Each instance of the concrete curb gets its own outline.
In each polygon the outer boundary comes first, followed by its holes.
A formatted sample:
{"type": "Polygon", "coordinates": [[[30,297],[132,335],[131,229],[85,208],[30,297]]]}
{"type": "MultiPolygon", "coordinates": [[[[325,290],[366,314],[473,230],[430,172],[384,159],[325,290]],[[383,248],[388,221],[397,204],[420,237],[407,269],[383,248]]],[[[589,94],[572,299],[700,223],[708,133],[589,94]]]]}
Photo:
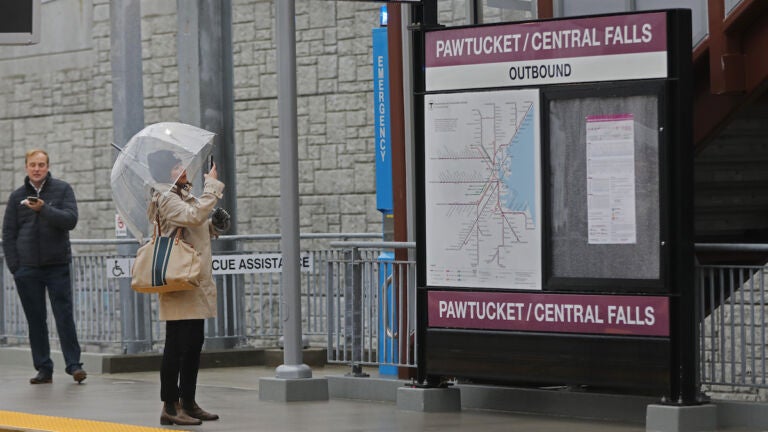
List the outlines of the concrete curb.
{"type": "MultiPolygon", "coordinates": [[[[145,353],[122,355],[82,352],[81,357],[82,366],[87,372],[97,374],[154,371],[159,370],[162,357],[162,353],[145,353]]],[[[248,366],[277,366],[283,363],[283,350],[276,348],[246,348],[244,349],[216,350],[204,350],[201,356],[201,368],[241,367],[248,366]]],[[[30,348],[24,347],[0,347],[0,365],[28,366],[33,371],[30,348]]],[[[326,365],[326,350],[322,348],[308,348],[303,351],[304,363],[315,368],[326,365]]],[[[51,357],[57,370],[63,371],[64,360],[60,351],[51,350],[51,357]]]]}

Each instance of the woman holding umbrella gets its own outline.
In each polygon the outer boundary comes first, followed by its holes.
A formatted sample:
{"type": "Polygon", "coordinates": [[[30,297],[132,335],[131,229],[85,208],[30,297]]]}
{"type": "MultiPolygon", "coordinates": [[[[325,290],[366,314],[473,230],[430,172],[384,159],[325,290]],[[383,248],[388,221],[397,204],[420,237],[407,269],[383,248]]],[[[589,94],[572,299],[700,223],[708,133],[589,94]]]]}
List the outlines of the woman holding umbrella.
{"type": "Polygon", "coordinates": [[[200,253],[201,269],[201,280],[198,288],[192,290],[163,293],[159,294],[159,318],[166,322],[166,336],[160,376],[161,382],[161,399],[164,403],[160,420],[161,425],[199,425],[204,420],[216,420],[220,416],[205,411],[196,403],[196,386],[204,337],[204,319],[216,316],[216,288],[211,271],[211,238],[228,229],[229,215],[222,209],[213,209],[222,195],[224,184],[219,181],[216,166],[212,165],[210,171],[204,175],[203,193],[198,198],[192,195],[184,166],[172,151],[159,150],[148,155],[147,160],[150,173],[160,185],[156,185],[148,210],[150,224],[158,220],[161,235],[170,235],[179,227],[183,227],[183,239],[192,245],[200,253]]]}

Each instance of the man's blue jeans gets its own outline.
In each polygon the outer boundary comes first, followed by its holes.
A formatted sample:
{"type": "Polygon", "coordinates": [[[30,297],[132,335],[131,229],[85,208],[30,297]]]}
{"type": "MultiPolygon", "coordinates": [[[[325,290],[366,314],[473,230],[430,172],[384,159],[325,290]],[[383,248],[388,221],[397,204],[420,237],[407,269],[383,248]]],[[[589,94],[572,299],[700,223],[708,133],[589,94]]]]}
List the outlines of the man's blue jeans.
{"type": "Polygon", "coordinates": [[[66,364],[66,372],[70,374],[74,371],[81,368],[80,358],[81,350],[78,342],[73,315],[72,294],[69,265],[59,265],[40,267],[20,267],[14,275],[17,289],[28,323],[30,344],[35,369],[52,374],[54,365],[50,355],[50,348],[47,321],[47,313],[45,297],[46,287],[48,292],[62,351],[66,364]]]}

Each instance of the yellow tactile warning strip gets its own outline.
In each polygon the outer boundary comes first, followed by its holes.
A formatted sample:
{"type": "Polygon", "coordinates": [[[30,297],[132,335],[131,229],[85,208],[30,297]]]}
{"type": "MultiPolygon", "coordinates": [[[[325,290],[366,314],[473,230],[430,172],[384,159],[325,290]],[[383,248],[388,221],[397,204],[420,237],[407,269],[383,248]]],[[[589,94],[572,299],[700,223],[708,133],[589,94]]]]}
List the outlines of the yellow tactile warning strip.
{"type": "Polygon", "coordinates": [[[0,432],[12,431],[13,432],[21,431],[48,432],[139,432],[168,431],[168,429],[114,423],[70,418],[38,415],[0,410],[0,432]]]}

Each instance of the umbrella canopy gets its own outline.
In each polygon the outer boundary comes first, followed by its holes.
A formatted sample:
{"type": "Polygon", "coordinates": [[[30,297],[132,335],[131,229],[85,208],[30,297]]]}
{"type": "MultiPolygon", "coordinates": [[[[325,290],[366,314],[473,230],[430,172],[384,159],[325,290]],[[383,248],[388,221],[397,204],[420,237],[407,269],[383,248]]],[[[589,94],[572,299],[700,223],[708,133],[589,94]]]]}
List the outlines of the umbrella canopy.
{"type": "Polygon", "coordinates": [[[132,137],[118,155],[111,173],[111,187],[116,207],[126,226],[140,242],[151,235],[151,229],[147,217],[147,210],[153,190],[169,190],[181,174],[181,170],[175,171],[175,176],[170,175],[172,170],[178,164],[187,172],[187,177],[191,179],[198,175],[211,151],[213,138],[215,134],[200,128],[183,123],[163,122],[148,126],[132,137]]]}

